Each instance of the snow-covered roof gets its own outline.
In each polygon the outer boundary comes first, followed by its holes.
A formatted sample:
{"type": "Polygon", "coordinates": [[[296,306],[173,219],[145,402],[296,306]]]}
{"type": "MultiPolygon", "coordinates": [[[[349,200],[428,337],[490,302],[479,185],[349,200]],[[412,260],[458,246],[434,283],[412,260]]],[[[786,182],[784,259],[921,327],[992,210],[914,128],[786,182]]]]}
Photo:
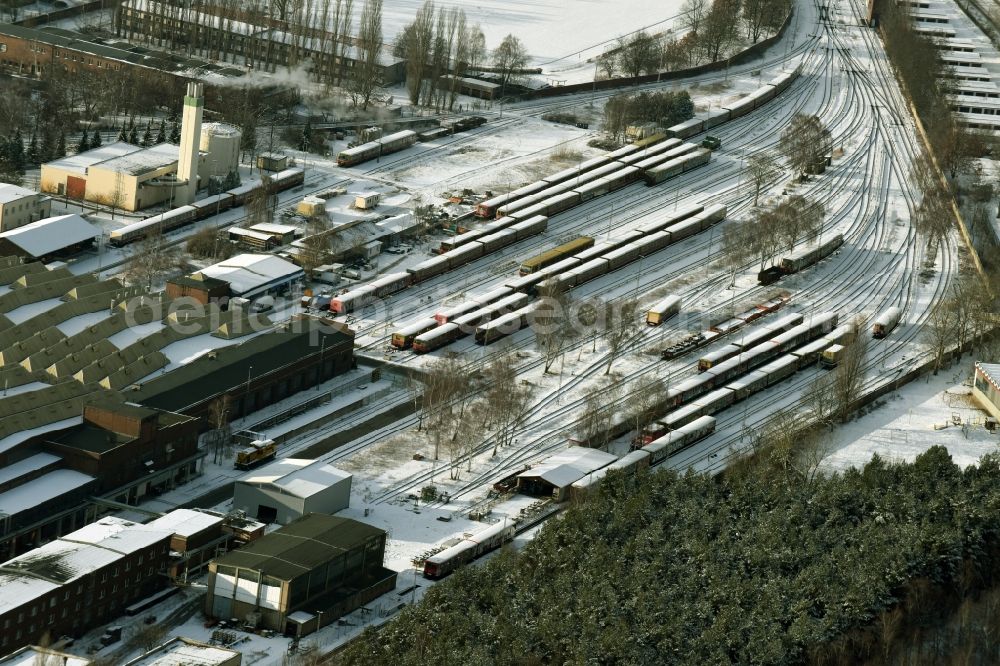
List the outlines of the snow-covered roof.
{"type": "Polygon", "coordinates": [[[179,147],[170,143],[163,143],[148,148],[142,149],[92,165],[96,168],[133,175],[138,175],[169,166],[177,162],[179,158],[179,147]]]}
{"type": "Polygon", "coordinates": [[[58,584],[44,580],[22,575],[16,573],[10,574],[0,571],[0,616],[22,605],[32,601],[60,587],[58,584]]]}
{"type": "Polygon", "coordinates": [[[291,225],[287,225],[267,223],[258,223],[247,228],[252,231],[256,231],[273,234],[286,234],[298,232],[298,227],[291,225]]]}
{"type": "Polygon", "coordinates": [[[226,123],[213,122],[209,123],[202,123],[201,130],[202,135],[212,135],[228,137],[232,137],[240,135],[240,129],[226,123]]]}
{"type": "Polygon", "coordinates": [[[41,664],[57,664],[61,666],[86,666],[92,663],[90,659],[70,654],[35,646],[26,646],[4,657],[0,657],[0,666],[37,666],[41,664]]]}
{"type": "Polygon", "coordinates": [[[129,554],[150,546],[172,535],[174,531],[141,524],[112,516],[107,516],[61,538],[60,541],[91,545],[119,554],[129,554]]]}
{"type": "Polygon", "coordinates": [[[0,205],[10,203],[28,197],[38,194],[32,190],[11,184],[0,183],[0,205]]]}
{"type": "Polygon", "coordinates": [[[316,616],[310,613],[302,611],[295,611],[287,616],[287,619],[298,624],[304,624],[313,620],[316,616]]]}
{"type": "Polygon", "coordinates": [[[996,389],[1000,390],[1000,364],[996,363],[988,363],[976,362],[976,365],[996,389]]]}
{"type": "Polygon", "coordinates": [[[564,451],[548,458],[542,464],[532,468],[518,475],[520,477],[540,478],[556,487],[566,487],[590,473],[606,466],[617,460],[617,456],[600,450],[583,447],[570,447],[564,451]]]}
{"type": "Polygon", "coordinates": [[[141,147],[125,142],[114,142],[85,152],[48,162],[44,166],[85,174],[90,166],[143,150],[141,147]]]}
{"type": "Polygon", "coordinates": [[[240,482],[256,485],[269,485],[278,487],[283,492],[299,498],[307,498],[346,479],[351,479],[351,475],[328,464],[321,461],[288,458],[276,461],[244,476],[240,482]]]}
{"type": "Polygon", "coordinates": [[[73,245],[96,238],[100,233],[99,229],[77,214],[69,214],[42,219],[5,232],[0,233],[0,237],[9,241],[33,257],[41,257],[73,245]]]}
{"type": "Polygon", "coordinates": [[[182,638],[174,638],[142,656],[128,662],[124,666],[215,666],[229,663],[237,656],[237,652],[231,649],[200,643],[182,638]]]}
{"type": "Polygon", "coordinates": [[[72,470],[61,469],[52,471],[28,482],[0,494],[0,514],[5,514],[13,516],[79,488],[92,481],[94,477],[72,470]]]}
{"type": "Polygon", "coordinates": [[[273,255],[241,254],[198,271],[203,275],[228,282],[234,295],[243,295],[268,286],[291,280],[303,275],[303,270],[294,264],[273,255]]]}
{"type": "Polygon", "coordinates": [[[61,457],[47,453],[39,453],[22,460],[5,466],[0,469],[0,486],[32,472],[40,470],[61,460],[61,457]]]}
{"type": "Polygon", "coordinates": [[[180,536],[188,537],[219,524],[223,521],[223,517],[215,514],[189,509],[176,509],[146,524],[146,527],[157,530],[164,530],[180,536]]]}

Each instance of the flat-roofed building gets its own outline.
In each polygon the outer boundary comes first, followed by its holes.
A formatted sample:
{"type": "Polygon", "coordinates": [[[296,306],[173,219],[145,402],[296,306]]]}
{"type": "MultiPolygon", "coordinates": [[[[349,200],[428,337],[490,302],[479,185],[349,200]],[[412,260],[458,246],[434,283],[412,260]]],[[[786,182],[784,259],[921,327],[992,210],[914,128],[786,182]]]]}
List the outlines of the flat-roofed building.
{"type": "Polygon", "coordinates": [[[349,507],[352,479],[351,475],[322,461],[288,458],[275,461],[249,473],[235,481],[233,507],[263,522],[284,524],[310,513],[332,514],[349,507]]]}
{"type": "Polygon", "coordinates": [[[26,188],[10,184],[0,183],[0,232],[8,231],[49,216],[51,211],[51,197],[26,188]]]}
{"type": "Polygon", "coordinates": [[[238,651],[220,646],[206,644],[181,637],[174,637],[150,651],[123,664],[123,666],[241,666],[242,654],[238,651]]]}
{"type": "Polygon", "coordinates": [[[397,573],[383,567],[386,533],[382,530],[355,520],[320,514],[310,514],[237,550],[232,551],[210,563],[204,613],[212,617],[246,620],[251,616],[260,627],[292,635],[302,635],[331,622],[395,588],[397,573]]]}
{"type": "Polygon", "coordinates": [[[100,236],[101,230],[77,214],[69,214],[41,219],[0,233],[0,256],[19,256],[29,261],[39,261],[46,262],[52,259],[77,253],[93,245],[94,240],[100,236]]]}

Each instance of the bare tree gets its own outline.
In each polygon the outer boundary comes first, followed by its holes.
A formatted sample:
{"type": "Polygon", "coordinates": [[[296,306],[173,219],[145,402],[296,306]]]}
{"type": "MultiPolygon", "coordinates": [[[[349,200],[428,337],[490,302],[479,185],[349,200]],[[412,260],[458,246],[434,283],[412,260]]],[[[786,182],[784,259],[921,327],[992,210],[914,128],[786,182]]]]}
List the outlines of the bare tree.
{"type": "Polygon", "coordinates": [[[526,66],[528,59],[528,53],[520,40],[512,34],[508,34],[493,52],[493,63],[500,75],[501,97],[505,95],[506,85],[514,80],[517,74],[526,66]]]}
{"type": "Polygon", "coordinates": [[[213,454],[213,462],[218,465],[226,453],[230,449],[231,435],[229,416],[231,401],[230,395],[226,394],[210,402],[208,416],[208,423],[211,429],[205,435],[207,447],[213,454]]]}
{"type": "Polygon", "coordinates": [[[327,262],[330,258],[331,248],[331,240],[328,226],[324,217],[315,215],[309,218],[298,256],[299,262],[306,274],[311,278],[316,269],[327,262]]]}
{"type": "Polygon", "coordinates": [[[633,299],[629,299],[614,303],[607,303],[603,314],[604,320],[603,337],[608,346],[608,364],[604,375],[610,374],[613,364],[625,347],[627,343],[639,328],[638,311],[638,303],[633,299]]]}
{"type": "Polygon", "coordinates": [[[426,0],[417,14],[414,22],[406,26],[397,38],[395,49],[397,54],[405,58],[407,71],[406,85],[409,98],[412,104],[419,103],[424,79],[427,75],[429,68],[434,35],[434,15],[435,9],[432,0],[426,0]]]}
{"type": "Polygon", "coordinates": [[[731,272],[730,286],[735,285],[736,273],[745,265],[755,257],[753,236],[755,232],[752,223],[732,221],[723,229],[721,254],[722,262],[731,272]]]}
{"type": "Polygon", "coordinates": [[[569,315],[570,307],[570,300],[566,289],[559,281],[550,279],[543,282],[538,291],[538,303],[531,315],[531,328],[535,337],[536,344],[544,359],[544,372],[548,373],[554,363],[564,352],[568,339],[572,334],[569,315]]]}
{"type": "Polygon", "coordinates": [[[177,259],[176,248],[166,244],[161,233],[157,232],[151,232],[138,242],[132,245],[123,273],[128,283],[139,285],[145,285],[147,289],[152,289],[153,283],[174,267],[177,259]]]}
{"type": "Polygon", "coordinates": [[[657,39],[643,31],[638,31],[627,38],[621,37],[618,41],[618,64],[626,75],[634,78],[645,72],[655,71],[659,64],[661,55],[657,39]]]}
{"type": "Polygon", "coordinates": [[[434,445],[434,460],[439,459],[441,446],[445,435],[452,425],[455,414],[453,409],[457,398],[462,392],[468,392],[468,384],[462,364],[457,356],[450,354],[427,365],[421,380],[423,387],[423,397],[422,406],[426,425],[434,445]]]}
{"type": "Polygon", "coordinates": [[[812,174],[817,166],[832,151],[832,143],[831,134],[816,115],[808,116],[797,112],[793,117],[788,127],[783,131],[779,141],[779,149],[789,161],[791,165],[799,174],[804,175],[812,174]]]}
{"type": "Polygon", "coordinates": [[[477,23],[470,30],[468,39],[469,43],[468,60],[468,68],[474,72],[479,70],[485,63],[487,56],[486,40],[481,28],[477,23]]]}
{"type": "Polygon", "coordinates": [[[499,447],[506,447],[511,443],[515,430],[526,415],[526,410],[531,398],[531,390],[529,385],[518,382],[516,358],[509,348],[493,359],[485,372],[487,391],[484,397],[486,420],[490,428],[494,430],[495,445],[493,453],[495,457],[499,447]]]}
{"type": "Polygon", "coordinates": [[[766,184],[780,176],[781,170],[774,154],[768,150],[764,150],[750,156],[747,161],[746,168],[749,180],[754,185],[754,194],[753,205],[757,206],[761,190],[766,184]]]}
{"type": "Polygon", "coordinates": [[[710,5],[709,0],[685,0],[680,9],[680,23],[683,28],[694,33],[698,33],[709,9],[710,5]]]}
{"type": "Polygon", "coordinates": [[[660,378],[643,375],[636,381],[632,387],[627,401],[630,408],[635,430],[640,432],[660,415],[659,410],[667,390],[666,383],[660,378]]]}
{"type": "Polygon", "coordinates": [[[366,110],[373,98],[374,93],[382,83],[380,61],[382,45],[382,14],[383,0],[365,0],[360,19],[359,33],[356,41],[357,61],[351,69],[348,87],[354,105],[366,110]]]}
{"type": "Polygon", "coordinates": [[[583,416],[579,423],[579,434],[588,446],[596,448],[604,447],[610,441],[610,432],[614,423],[616,407],[621,391],[621,383],[615,380],[605,380],[605,384],[594,387],[585,394],[583,416]]]}
{"type": "Polygon", "coordinates": [[[773,209],[772,214],[775,219],[777,237],[784,242],[787,250],[791,251],[799,240],[806,238],[814,238],[820,232],[825,214],[825,208],[821,202],[807,199],[801,195],[793,195],[773,209]]]}
{"type": "Polygon", "coordinates": [[[837,407],[841,422],[846,422],[849,416],[853,405],[860,395],[864,385],[865,373],[865,366],[867,362],[869,337],[861,333],[860,322],[855,322],[855,328],[859,331],[849,343],[845,345],[839,362],[834,372],[833,386],[837,407]]]}
{"type": "Polygon", "coordinates": [[[933,372],[936,376],[942,365],[944,358],[949,348],[955,341],[959,325],[957,309],[954,302],[949,299],[943,299],[932,310],[927,322],[925,335],[934,355],[934,368],[933,372]]]}

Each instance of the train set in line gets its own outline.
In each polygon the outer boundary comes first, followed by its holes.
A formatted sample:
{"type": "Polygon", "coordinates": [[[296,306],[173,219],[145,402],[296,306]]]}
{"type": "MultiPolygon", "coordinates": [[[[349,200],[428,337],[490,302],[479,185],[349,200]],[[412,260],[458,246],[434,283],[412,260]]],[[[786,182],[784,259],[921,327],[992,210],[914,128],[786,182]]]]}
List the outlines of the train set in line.
{"type": "MultiPolygon", "coordinates": [[[[141,240],[151,234],[168,232],[246,203],[252,194],[262,187],[261,182],[240,186],[194,202],[119,228],[112,231],[109,236],[110,245],[120,247],[141,240]]],[[[302,185],[304,181],[304,170],[297,168],[291,168],[277,173],[270,181],[270,186],[274,192],[284,191],[302,185]]]]}

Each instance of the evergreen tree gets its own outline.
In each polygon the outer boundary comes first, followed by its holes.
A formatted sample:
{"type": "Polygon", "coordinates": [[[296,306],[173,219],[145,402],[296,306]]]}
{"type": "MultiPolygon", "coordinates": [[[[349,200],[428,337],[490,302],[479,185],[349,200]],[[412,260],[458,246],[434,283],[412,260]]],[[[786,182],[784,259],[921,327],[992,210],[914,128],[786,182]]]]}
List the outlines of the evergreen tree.
{"type": "Polygon", "coordinates": [[[61,131],[60,132],[58,140],[56,147],[56,158],[66,157],[66,139],[65,132],[61,131]]]}
{"type": "Polygon", "coordinates": [[[20,130],[16,129],[10,144],[10,149],[11,161],[18,172],[23,173],[25,168],[25,158],[23,140],[20,130]]]}
{"type": "Polygon", "coordinates": [[[155,144],[161,144],[166,142],[166,123],[162,119],[156,136],[155,144]]]}
{"type": "Polygon", "coordinates": [[[49,162],[53,157],[54,150],[53,143],[52,132],[50,128],[43,129],[40,149],[39,150],[39,162],[49,162]]]}
{"type": "Polygon", "coordinates": [[[85,152],[90,149],[88,134],[85,129],[82,133],[81,138],[78,144],[76,153],[81,153],[85,152]]]}
{"type": "Polygon", "coordinates": [[[126,126],[123,124],[118,136],[117,140],[120,142],[128,142],[128,136],[126,126]]]}
{"type": "Polygon", "coordinates": [[[128,138],[128,142],[134,145],[140,145],[140,142],[138,134],[137,129],[133,123],[129,130],[128,138]]]}
{"type": "Polygon", "coordinates": [[[102,140],[100,132],[98,128],[95,128],[93,138],[91,142],[91,148],[99,148],[102,144],[102,140]]]}
{"type": "Polygon", "coordinates": [[[234,170],[226,174],[223,184],[223,189],[228,190],[241,186],[241,180],[238,171],[234,170]]]}
{"type": "Polygon", "coordinates": [[[170,135],[169,139],[171,143],[179,145],[180,141],[180,128],[178,122],[174,121],[171,128],[170,135]]]}
{"type": "Polygon", "coordinates": [[[142,136],[141,143],[142,147],[147,148],[153,145],[153,139],[152,124],[150,119],[145,128],[142,136]]]}
{"type": "Polygon", "coordinates": [[[33,131],[30,140],[26,157],[29,164],[37,164],[40,162],[39,147],[36,133],[33,131]]]}

